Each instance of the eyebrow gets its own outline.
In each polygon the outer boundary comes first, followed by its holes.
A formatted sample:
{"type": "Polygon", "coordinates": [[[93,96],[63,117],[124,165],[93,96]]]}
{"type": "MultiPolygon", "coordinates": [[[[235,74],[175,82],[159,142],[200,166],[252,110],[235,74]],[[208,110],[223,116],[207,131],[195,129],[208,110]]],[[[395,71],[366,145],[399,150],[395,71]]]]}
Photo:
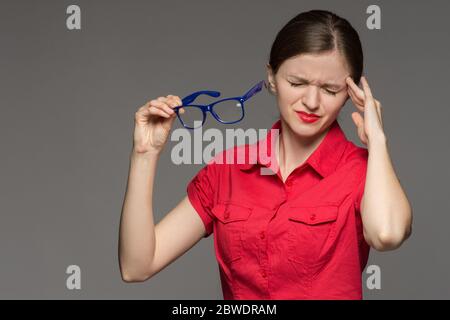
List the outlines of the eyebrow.
{"type": "MultiPolygon", "coordinates": [[[[323,86],[334,89],[339,89],[342,87],[338,84],[330,83],[324,83],[323,86]]],[[[298,80],[309,84],[310,83],[309,80],[306,79],[302,77],[294,75],[288,75],[288,77],[290,77],[294,78],[298,80]]]]}

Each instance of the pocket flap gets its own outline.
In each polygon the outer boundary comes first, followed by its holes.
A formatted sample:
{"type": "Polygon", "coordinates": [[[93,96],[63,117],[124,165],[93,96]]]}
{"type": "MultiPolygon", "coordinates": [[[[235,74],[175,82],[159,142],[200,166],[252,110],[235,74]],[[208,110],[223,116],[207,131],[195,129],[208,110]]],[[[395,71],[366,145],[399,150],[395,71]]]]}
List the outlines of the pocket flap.
{"type": "Polygon", "coordinates": [[[230,222],[235,221],[247,220],[252,212],[252,208],[234,204],[220,203],[212,208],[212,212],[222,223],[226,223],[230,222]]]}
{"type": "Polygon", "coordinates": [[[289,219],[294,221],[312,225],[329,222],[335,221],[337,219],[338,211],[338,206],[330,205],[325,206],[305,207],[291,207],[289,217],[289,219]]]}

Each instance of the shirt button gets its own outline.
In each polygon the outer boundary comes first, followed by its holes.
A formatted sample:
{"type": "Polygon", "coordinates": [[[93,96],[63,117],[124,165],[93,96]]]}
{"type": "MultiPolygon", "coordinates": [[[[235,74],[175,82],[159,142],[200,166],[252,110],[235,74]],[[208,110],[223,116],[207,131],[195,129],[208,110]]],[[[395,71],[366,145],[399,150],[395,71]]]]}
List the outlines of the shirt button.
{"type": "Polygon", "coordinates": [[[286,182],[286,186],[290,187],[291,185],[292,187],[292,180],[290,180],[286,182]]]}
{"type": "Polygon", "coordinates": [[[263,269],[261,272],[262,277],[265,278],[267,277],[267,275],[265,271],[263,269]]]}
{"type": "Polygon", "coordinates": [[[314,221],[316,219],[316,215],[315,214],[311,214],[310,216],[310,220],[314,221]]]}
{"type": "Polygon", "coordinates": [[[229,211],[226,211],[224,215],[224,218],[227,219],[228,219],[230,215],[229,211]]]}
{"type": "Polygon", "coordinates": [[[260,238],[263,239],[265,238],[265,234],[263,230],[260,234],[260,238]]]}

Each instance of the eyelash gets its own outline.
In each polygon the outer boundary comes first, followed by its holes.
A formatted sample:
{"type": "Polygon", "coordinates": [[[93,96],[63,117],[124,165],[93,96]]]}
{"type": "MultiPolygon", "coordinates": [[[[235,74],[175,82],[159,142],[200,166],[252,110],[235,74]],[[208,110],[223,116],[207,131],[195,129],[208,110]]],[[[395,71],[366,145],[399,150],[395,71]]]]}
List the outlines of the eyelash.
{"type": "MultiPolygon", "coordinates": [[[[326,92],[334,96],[336,96],[337,92],[329,91],[330,90],[325,90],[326,92]]],[[[289,82],[290,83],[292,87],[297,87],[301,85],[304,85],[302,84],[297,84],[289,82]]]]}

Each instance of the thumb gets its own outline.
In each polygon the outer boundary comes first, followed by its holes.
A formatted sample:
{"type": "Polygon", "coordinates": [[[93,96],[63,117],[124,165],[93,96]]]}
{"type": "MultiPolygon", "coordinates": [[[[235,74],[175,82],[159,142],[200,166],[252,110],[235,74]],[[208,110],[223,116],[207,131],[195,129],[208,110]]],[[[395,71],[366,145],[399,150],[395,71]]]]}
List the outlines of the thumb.
{"type": "Polygon", "coordinates": [[[364,131],[364,120],[360,113],[356,112],[354,112],[351,114],[353,121],[357,127],[358,136],[364,144],[367,144],[368,140],[366,135],[364,131]]]}
{"type": "Polygon", "coordinates": [[[364,121],[361,115],[357,112],[353,112],[351,115],[353,121],[358,128],[362,125],[363,125],[364,121]]]}

